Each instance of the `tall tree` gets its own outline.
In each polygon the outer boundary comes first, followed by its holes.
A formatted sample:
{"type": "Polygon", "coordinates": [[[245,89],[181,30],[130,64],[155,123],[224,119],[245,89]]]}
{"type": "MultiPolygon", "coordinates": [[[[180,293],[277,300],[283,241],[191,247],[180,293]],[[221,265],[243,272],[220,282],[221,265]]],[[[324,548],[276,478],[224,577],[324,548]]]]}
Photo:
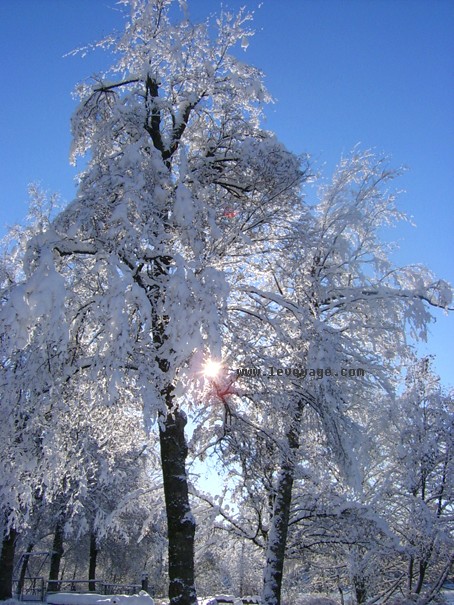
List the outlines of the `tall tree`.
{"type": "Polygon", "coordinates": [[[381,240],[381,228],[403,218],[395,206],[395,196],[387,188],[397,172],[388,168],[385,158],[376,158],[372,153],[356,150],[342,161],[331,183],[319,188],[320,203],[311,207],[302,207],[300,215],[281,237],[272,263],[237,290],[231,326],[236,325],[234,345],[241,353],[235,358],[248,367],[281,369],[281,375],[250,377],[242,382],[251,400],[258,402],[258,416],[268,417],[269,433],[278,439],[280,459],[274,481],[273,511],[268,534],[263,598],[266,605],[279,605],[287,534],[295,472],[299,458],[298,451],[304,438],[304,413],[307,408],[316,416],[331,448],[354,489],[360,487],[360,477],[356,476],[354,463],[360,448],[355,423],[361,417],[360,410],[376,391],[391,392],[396,387],[402,361],[408,357],[407,330],[416,338],[424,338],[431,317],[428,309],[431,305],[447,308],[451,300],[451,290],[448,284],[434,277],[429,270],[418,266],[397,268],[388,260],[387,245],[381,240]],[[287,366],[289,374],[285,376],[281,366],[287,366]],[[342,374],[353,369],[354,376],[342,374]],[[365,372],[358,376],[355,369],[365,372]]]}
{"type": "Polygon", "coordinates": [[[91,153],[76,199],[41,233],[29,242],[22,283],[4,290],[4,323],[21,348],[34,347],[26,361],[31,378],[40,351],[49,370],[45,383],[29,395],[36,403],[46,392],[53,402],[70,402],[68,394],[77,384],[96,385],[90,392],[92,406],[120,403],[125,392],[143,403],[146,424],[158,420],[169,545],[169,594],[172,605],[195,605],[193,560],[195,523],[190,510],[186,469],[187,444],[185,438],[186,413],[182,408],[185,378],[197,367],[194,354],[221,356],[220,316],[224,309],[228,290],[225,273],[236,269],[232,264],[266,248],[265,239],[296,206],[301,173],[299,160],[287,152],[271,134],[260,129],[261,102],[268,100],[260,72],[235,58],[229,51],[249,36],[249,15],[222,13],[216,22],[217,32],[212,40],[209,24],[193,25],[187,17],[186,2],[180,2],[181,20],[171,19],[175,3],[170,0],[125,0],[131,14],[122,35],[108,37],[97,45],[114,52],[118,59],[109,70],[77,88],[80,104],[72,119],[73,156],[91,153]]]}

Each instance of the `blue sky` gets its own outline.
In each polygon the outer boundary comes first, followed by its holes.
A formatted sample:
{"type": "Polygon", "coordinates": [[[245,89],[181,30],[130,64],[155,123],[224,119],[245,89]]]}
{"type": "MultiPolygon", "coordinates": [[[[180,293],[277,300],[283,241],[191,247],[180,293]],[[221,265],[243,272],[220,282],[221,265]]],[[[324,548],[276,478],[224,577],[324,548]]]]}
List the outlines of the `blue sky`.
{"type": "MultiPolygon", "coordinates": [[[[224,4],[234,9],[244,5],[255,11],[255,35],[246,53],[239,50],[241,58],[262,68],[276,103],[267,109],[267,125],[294,152],[309,152],[319,168],[330,173],[341,155],[357,144],[391,155],[393,166],[408,165],[409,171],[395,184],[406,191],[400,198],[400,209],[412,215],[418,227],[401,226],[388,235],[401,243],[395,259],[398,264],[423,263],[454,284],[454,212],[452,202],[454,187],[454,3],[449,0],[263,0],[260,10],[256,0],[225,0],[224,4]]],[[[85,58],[63,56],[76,47],[90,43],[122,25],[121,16],[113,0],[0,0],[0,54],[2,58],[0,105],[0,227],[22,220],[27,210],[27,183],[38,180],[46,190],[59,192],[66,201],[73,199],[75,169],[69,166],[70,118],[75,106],[70,94],[74,84],[106,66],[107,57],[99,52],[85,58]]],[[[423,351],[437,353],[437,368],[445,383],[453,384],[451,352],[454,341],[454,319],[437,312],[429,346],[423,351]]],[[[191,13],[196,21],[220,7],[220,0],[188,0],[191,13]]]]}

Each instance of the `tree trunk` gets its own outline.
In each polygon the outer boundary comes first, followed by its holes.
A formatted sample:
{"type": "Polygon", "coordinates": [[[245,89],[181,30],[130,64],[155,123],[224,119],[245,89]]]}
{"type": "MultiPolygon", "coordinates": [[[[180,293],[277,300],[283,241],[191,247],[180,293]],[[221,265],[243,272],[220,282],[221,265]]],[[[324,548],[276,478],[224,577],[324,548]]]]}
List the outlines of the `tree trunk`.
{"type": "Polygon", "coordinates": [[[89,586],[88,588],[90,592],[96,592],[96,570],[98,550],[97,546],[96,535],[93,529],[90,533],[90,539],[89,562],[89,571],[88,575],[89,581],[89,586]]]}
{"type": "Polygon", "coordinates": [[[239,572],[239,595],[242,596],[244,595],[244,591],[245,569],[245,544],[244,539],[242,540],[241,549],[240,565],[239,572]]]}
{"type": "Polygon", "coordinates": [[[160,427],[160,443],[164,490],[167,516],[168,539],[169,579],[169,593],[170,605],[197,605],[197,600],[194,579],[194,550],[195,522],[190,509],[188,487],[185,463],[188,451],[184,431],[187,420],[184,412],[177,409],[167,413],[163,423],[160,427]]]}
{"type": "Polygon", "coordinates": [[[55,529],[52,551],[50,564],[50,568],[48,586],[47,590],[50,592],[58,591],[59,588],[58,583],[61,560],[64,552],[63,546],[64,536],[64,518],[60,517],[57,522],[55,529]]]}
{"type": "Polygon", "coordinates": [[[419,572],[418,581],[415,590],[415,594],[420,594],[422,589],[427,569],[428,565],[428,561],[429,560],[425,559],[420,561],[419,566],[419,572]]]}
{"type": "Polygon", "coordinates": [[[366,602],[367,596],[367,591],[366,584],[363,577],[353,577],[353,582],[356,600],[357,605],[361,605],[366,602]]]}
{"type": "Polygon", "coordinates": [[[345,605],[345,603],[344,592],[342,587],[339,583],[338,585],[338,590],[340,594],[341,604],[341,605],[345,605]]]}
{"type": "Polygon", "coordinates": [[[410,558],[408,568],[408,591],[410,594],[412,590],[413,580],[413,576],[414,560],[413,556],[410,556],[410,558]]]}
{"type": "MultiPolygon", "coordinates": [[[[186,414],[174,404],[173,385],[169,382],[161,392],[167,409],[165,413],[161,413],[159,420],[160,451],[167,520],[168,545],[169,605],[197,605],[194,571],[194,555],[195,521],[190,508],[188,484],[186,472],[186,461],[188,450],[185,436],[186,414]]],[[[151,302],[154,331],[153,339],[158,352],[167,340],[166,327],[170,318],[160,315],[156,312],[156,301],[152,297],[151,302]]],[[[172,256],[162,256],[155,263],[153,273],[157,282],[167,278],[172,260],[172,256]]],[[[165,375],[170,369],[168,358],[156,357],[160,369],[165,375]]]]}
{"type": "Polygon", "coordinates": [[[299,443],[304,402],[300,400],[293,414],[291,425],[287,432],[286,437],[288,451],[283,457],[276,487],[276,494],[274,502],[272,519],[267,541],[266,556],[266,564],[264,572],[262,600],[265,605],[280,605],[285,555],[291,506],[295,467],[295,454],[299,447],[299,443]]]}
{"type": "Polygon", "coordinates": [[[17,535],[17,531],[13,528],[11,528],[8,534],[3,539],[0,557],[0,600],[4,600],[12,598],[12,592],[13,572],[14,566],[15,546],[17,535]]]}
{"type": "Polygon", "coordinates": [[[29,560],[29,556],[33,549],[34,545],[33,543],[29,543],[27,547],[25,555],[24,554],[22,563],[18,580],[17,591],[17,595],[21,596],[23,591],[29,560]]]}
{"type": "Polygon", "coordinates": [[[293,464],[288,464],[286,468],[282,468],[278,480],[276,490],[277,491],[274,506],[273,516],[267,542],[266,559],[266,565],[264,574],[263,601],[265,605],[280,605],[281,601],[281,593],[284,564],[291,504],[294,472],[293,464]]]}

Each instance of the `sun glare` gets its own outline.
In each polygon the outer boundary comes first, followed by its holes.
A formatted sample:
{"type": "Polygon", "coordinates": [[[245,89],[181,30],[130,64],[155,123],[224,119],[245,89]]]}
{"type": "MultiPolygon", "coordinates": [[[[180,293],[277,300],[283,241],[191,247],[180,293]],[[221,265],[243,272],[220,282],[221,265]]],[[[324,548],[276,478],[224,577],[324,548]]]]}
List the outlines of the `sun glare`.
{"type": "Polygon", "coordinates": [[[220,362],[214,360],[210,360],[205,364],[203,372],[205,376],[211,378],[215,378],[219,373],[221,369],[222,365],[220,362]]]}

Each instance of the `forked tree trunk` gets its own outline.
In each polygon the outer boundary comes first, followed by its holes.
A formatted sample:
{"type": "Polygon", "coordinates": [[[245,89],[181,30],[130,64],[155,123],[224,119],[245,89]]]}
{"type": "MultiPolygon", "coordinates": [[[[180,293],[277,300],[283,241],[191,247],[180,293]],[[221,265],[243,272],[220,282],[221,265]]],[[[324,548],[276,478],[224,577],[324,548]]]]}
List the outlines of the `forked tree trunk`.
{"type": "Polygon", "coordinates": [[[177,409],[168,412],[160,428],[160,447],[167,518],[168,538],[169,582],[169,593],[170,605],[197,605],[197,601],[194,578],[194,550],[195,522],[190,508],[186,468],[186,459],[188,451],[185,436],[186,415],[181,410],[177,409]]]}
{"type": "Polygon", "coordinates": [[[96,571],[98,550],[96,536],[95,532],[92,530],[90,533],[90,539],[89,562],[89,572],[88,576],[89,580],[89,592],[96,592],[96,581],[95,583],[96,575],[96,571]]]}
{"type": "Polygon", "coordinates": [[[17,535],[17,531],[13,528],[11,528],[8,534],[3,538],[0,559],[0,600],[4,600],[12,598],[13,571],[14,567],[15,546],[17,535]]]}
{"type": "Polygon", "coordinates": [[[60,517],[57,522],[55,529],[50,565],[49,579],[48,584],[48,591],[58,591],[58,583],[61,561],[64,551],[63,547],[64,537],[64,518],[60,517]]]}

